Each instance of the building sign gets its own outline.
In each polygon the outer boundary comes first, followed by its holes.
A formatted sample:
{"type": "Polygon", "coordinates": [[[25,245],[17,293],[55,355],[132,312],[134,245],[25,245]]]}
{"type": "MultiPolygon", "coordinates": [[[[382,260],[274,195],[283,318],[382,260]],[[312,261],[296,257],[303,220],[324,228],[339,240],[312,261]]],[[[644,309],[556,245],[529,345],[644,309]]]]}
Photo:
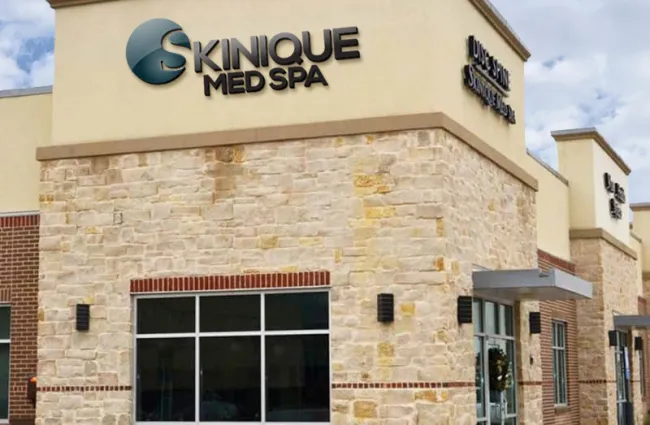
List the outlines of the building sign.
{"type": "Polygon", "coordinates": [[[510,73],[496,58],[489,54],[486,48],[473,36],[469,36],[468,41],[468,55],[471,63],[464,66],[463,73],[465,86],[471,90],[474,94],[481,98],[484,104],[503,117],[511,124],[516,124],[515,111],[503,99],[508,97],[510,89],[510,73]]]}
{"type": "Polygon", "coordinates": [[[625,191],[623,187],[613,181],[609,173],[604,173],[604,186],[607,191],[611,196],[609,200],[609,208],[610,216],[615,219],[622,219],[622,210],[620,205],[625,204],[626,200],[625,191]]]}
{"type": "Polygon", "coordinates": [[[220,92],[224,95],[252,93],[259,92],[267,87],[277,91],[296,88],[300,86],[308,87],[319,84],[328,87],[327,79],[317,64],[332,60],[338,61],[360,58],[357,26],[322,30],[323,41],[314,42],[310,32],[304,30],[300,35],[284,32],[269,36],[252,36],[245,42],[235,38],[210,40],[206,43],[196,41],[192,43],[179,25],[167,19],[152,19],[136,28],[127,42],[126,53],[127,62],[132,72],[141,80],[149,84],[158,85],[170,83],[180,77],[186,69],[185,56],[163,49],[163,42],[167,36],[172,45],[192,50],[195,74],[203,74],[204,96],[210,96],[213,91],[220,92]],[[242,70],[244,61],[256,69],[242,70]],[[204,71],[212,71],[216,76],[207,75],[204,71]]]}

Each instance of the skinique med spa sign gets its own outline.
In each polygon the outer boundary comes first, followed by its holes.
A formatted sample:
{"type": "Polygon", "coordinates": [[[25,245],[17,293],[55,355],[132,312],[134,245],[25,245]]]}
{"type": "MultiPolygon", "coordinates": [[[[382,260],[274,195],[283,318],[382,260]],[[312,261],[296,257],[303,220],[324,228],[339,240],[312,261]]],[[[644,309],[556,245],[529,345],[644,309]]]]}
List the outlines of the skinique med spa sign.
{"type": "Polygon", "coordinates": [[[484,104],[489,107],[499,115],[503,116],[511,125],[516,123],[515,111],[503,100],[507,97],[510,90],[510,72],[493,56],[488,51],[474,36],[469,36],[467,41],[468,47],[468,53],[471,63],[464,66],[463,70],[464,80],[464,84],[476,95],[481,98],[484,104]]]}
{"type": "Polygon", "coordinates": [[[154,85],[167,84],[179,78],[187,68],[185,56],[163,49],[163,41],[167,36],[172,45],[188,49],[193,52],[194,70],[197,74],[203,74],[205,68],[217,73],[216,78],[204,73],[203,78],[204,96],[211,96],[212,91],[220,91],[223,95],[252,93],[262,91],[267,85],[274,90],[294,89],[300,85],[307,87],[317,84],[328,86],[326,77],[317,64],[333,59],[337,61],[360,58],[358,35],[359,31],[357,27],[336,28],[323,30],[323,41],[316,46],[309,31],[304,31],[299,35],[283,31],[270,37],[265,35],[253,36],[245,43],[236,38],[216,39],[204,43],[197,41],[192,43],[179,25],[167,19],[152,19],[142,24],[134,30],[127,43],[126,52],[127,62],[132,72],[142,81],[154,85]],[[242,71],[242,57],[256,69],[242,71]],[[286,43],[285,53],[281,54],[279,47],[286,43]]]}

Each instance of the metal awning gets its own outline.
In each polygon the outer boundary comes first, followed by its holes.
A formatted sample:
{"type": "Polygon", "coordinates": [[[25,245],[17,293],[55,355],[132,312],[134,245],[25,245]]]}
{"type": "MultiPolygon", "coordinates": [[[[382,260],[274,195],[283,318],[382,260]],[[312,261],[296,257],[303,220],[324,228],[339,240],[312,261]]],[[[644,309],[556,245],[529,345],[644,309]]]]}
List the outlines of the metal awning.
{"type": "Polygon", "coordinates": [[[650,315],[613,315],[614,323],[614,328],[623,328],[646,329],[650,329],[650,315]]]}
{"type": "Polygon", "coordinates": [[[537,300],[542,301],[580,299],[591,299],[593,294],[592,283],[557,269],[550,269],[547,273],[537,269],[526,269],[524,270],[488,270],[474,271],[472,276],[474,295],[478,297],[494,297],[507,300],[518,301],[528,301],[537,300]]]}

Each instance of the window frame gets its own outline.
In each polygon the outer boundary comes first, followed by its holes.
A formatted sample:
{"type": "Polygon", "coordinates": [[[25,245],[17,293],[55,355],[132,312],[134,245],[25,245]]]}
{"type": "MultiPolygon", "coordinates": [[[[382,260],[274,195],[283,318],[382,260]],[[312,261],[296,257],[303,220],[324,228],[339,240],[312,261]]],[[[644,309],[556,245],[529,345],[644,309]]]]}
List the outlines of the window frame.
{"type": "Polygon", "coordinates": [[[7,418],[0,417],[0,424],[8,424],[11,414],[10,410],[11,396],[10,392],[11,386],[11,352],[12,346],[11,342],[12,332],[12,315],[13,311],[11,304],[7,303],[0,303],[0,309],[7,309],[9,312],[9,318],[8,327],[9,339],[0,339],[0,344],[7,346],[9,359],[8,359],[7,380],[7,418]]]}
{"type": "Polygon", "coordinates": [[[638,352],[639,365],[640,385],[640,392],[642,399],[646,399],[647,394],[646,393],[646,378],[645,376],[646,372],[645,357],[643,347],[638,352]]]}
{"type": "Polygon", "coordinates": [[[131,357],[132,365],[132,424],[137,425],[185,425],[194,424],[227,425],[329,425],[332,420],[332,409],[333,405],[332,390],[333,377],[332,358],[332,295],[329,287],[300,289],[273,288],[262,290],[236,290],[205,292],[188,292],[137,294],[131,295],[132,309],[132,331],[133,345],[131,357]],[[330,419],[326,422],[266,422],[266,387],[264,383],[264,374],[266,361],[264,347],[264,336],[297,336],[299,335],[327,335],[328,345],[328,364],[329,374],[328,378],[329,406],[330,419]],[[201,337],[220,337],[234,336],[258,336],[261,341],[260,349],[261,391],[260,410],[263,417],[258,421],[237,422],[233,421],[201,421],[199,408],[200,404],[200,358],[199,341],[201,337]],[[195,340],[195,421],[176,422],[168,421],[137,421],[137,345],[138,339],[173,338],[191,338],[195,340]],[[327,309],[328,325],[327,329],[265,331],[265,295],[276,295],[303,294],[305,293],[325,293],[327,297],[327,309]],[[200,332],[200,298],[219,296],[258,296],[260,300],[260,331],[215,332],[200,332]],[[194,297],[195,305],[195,332],[178,333],[138,334],[137,330],[138,316],[137,306],[139,299],[182,298],[194,297]]]}
{"type": "Polygon", "coordinates": [[[566,321],[553,319],[551,322],[551,344],[552,362],[554,407],[567,407],[569,403],[568,382],[568,377],[567,350],[568,346],[567,335],[568,326],[566,321]],[[562,356],[563,360],[563,371],[555,370],[559,366],[556,358],[556,354],[562,356]],[[562,329],[562,341],[557,341],[556,338],[557,333],[556,331],[557,327],[562,329]],[[564,400],[559,400],[558,389],[563,388],[564,400]],[[564,379],[562,383],[559,372],[563,372],[564,379]]]}

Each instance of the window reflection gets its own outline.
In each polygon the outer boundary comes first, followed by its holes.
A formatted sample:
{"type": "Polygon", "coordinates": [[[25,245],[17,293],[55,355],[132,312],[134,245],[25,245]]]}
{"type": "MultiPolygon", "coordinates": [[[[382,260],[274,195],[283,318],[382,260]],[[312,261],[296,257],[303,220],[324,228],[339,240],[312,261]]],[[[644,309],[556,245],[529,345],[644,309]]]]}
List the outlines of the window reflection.
{"type": "Polygon", "coordinates": [[[261,405],[261,382],[260,337],[209,337],[200,339],[201,385],[201,421],[259,421],[261,417],[260,409],[261,405]]]}
{"type": "Polygon", "coordinates": [[[329,337],[325,335],[293,335],[291,336],[272,336],[266,338],[267,422],[329,422],[329,337]]]}
{"type": "Polygon", "coordinates": [[[195,401],[195,369],[194,338],[171,338],[169,339],[140,339],[137,343],[137,409],[136,416],[138,421],[164,421],[173,422],[194,420],[195,401]]]}

